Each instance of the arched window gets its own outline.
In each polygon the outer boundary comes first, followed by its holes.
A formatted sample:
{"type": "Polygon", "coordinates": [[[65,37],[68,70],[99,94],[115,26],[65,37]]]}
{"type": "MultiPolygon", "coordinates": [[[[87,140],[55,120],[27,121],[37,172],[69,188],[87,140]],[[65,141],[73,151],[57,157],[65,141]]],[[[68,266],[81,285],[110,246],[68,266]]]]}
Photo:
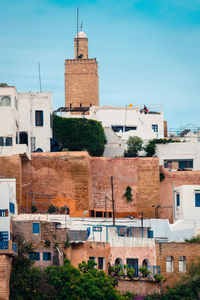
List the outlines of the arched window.
{"type": "Polygon", "coordinates": [[[121,258],[116,258],[115,262],[115,266],[122,265],[123,265],[123,262],[121,258]]]}
{"type": "Polygon", "coordinates": [[[20,144],[26,144],[28,147],[28,136],[27,132],[20,132],[19,137],[20,135],[20,144]]]}
{"type": "Polygon", "coordinates": [[[142,263],[142,267],[144,267],[148,269],[150,266],[149,260],[148,259],[144,259],[142,263]]]}
{"type": "Polygon", "coordinates": [[[173,272],[174,272],[174,260],[172,256],[167,256],[166,259],[166,272],[170,272],[168,273],[173,272]]]}
{"type": "Polygon", "coordinates": [[[186,257],[184,256],[179,256],[179,272],[186,272],[186,257]]]}

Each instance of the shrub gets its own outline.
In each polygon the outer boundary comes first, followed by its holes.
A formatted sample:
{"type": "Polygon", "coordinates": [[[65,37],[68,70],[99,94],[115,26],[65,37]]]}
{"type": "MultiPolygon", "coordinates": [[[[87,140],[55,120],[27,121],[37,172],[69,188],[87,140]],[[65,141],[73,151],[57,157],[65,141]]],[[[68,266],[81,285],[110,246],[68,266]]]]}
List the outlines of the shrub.
{"type": "Polygon", "coordinates": [[[154,277],[155,281],[157,282],[161,282],[161,281],[163,278],[164,277],[159,274],[155,274],[154,277]]]}
{"type": "Polygon", "coordinates": [[[138,155],[138,152],[142,150],[143,149],[142,146],[143,142],[141,138],[137,136],[130,136],[127,142],[127,151],[125,153],[138,155]]]}
{"type": "Polygon", "coordinates": [[[132,197],[132,193],[131,192],[132,190],[130,186],[127,186],[125,194],[123,195],[126,199],[128,201],[132,201],[133,200],[132,197]]]}
{"type": "Polygon", "coordinates": [[[127,267],[127,277],[129,277],[131,279],[133,276],[135,272],[134,268],[133,267],[129,267],[128,269],[127,267]]]}
{"type": "Polygon", "coordinates": [[[50,205],[48,209],[48,213],[54,213],[58,210],[57,209],[54,205],[50,205]]]}
{"type": "Polygon", "coordinates": [[[104,151],[104,145],[106,141],[104,130],[100,122],[93,120],[89,120],[85,118],[64,118],[54,115],[53,120],[53,131],[54,137],[62,146],[70,151],[80,151],[87,150],[91,156],[102,156],[104,151]]]}
{"type": "Polygon", "coordinates": [[[156,149],[156,145],[159,144],[165,144],[169,143],[180,142],[179,140],[165,139],[154,139],[150,140],[144,148],[147,157],[151,157],[155,155],[156,149]]]}
{"type": "Polygon", "coordinates": [[[145,267],[140,267],[139,270],[140,273],[142,273],[142,276],[145,277],[146,277],[152,273],[145,267]]]}
{"type": "Polygon", "coordinates": [[[37,207],[34,205],[32,205],[31,208],[31,212],[34,213],[37,211],[37,207]]]}
{"type": "Polygon", "coordinates": [[[190,243],[200,243],[200,235],[196,235],[198,236],[194,236],[190,239],[185,239],[185,242],[190,243]]]}

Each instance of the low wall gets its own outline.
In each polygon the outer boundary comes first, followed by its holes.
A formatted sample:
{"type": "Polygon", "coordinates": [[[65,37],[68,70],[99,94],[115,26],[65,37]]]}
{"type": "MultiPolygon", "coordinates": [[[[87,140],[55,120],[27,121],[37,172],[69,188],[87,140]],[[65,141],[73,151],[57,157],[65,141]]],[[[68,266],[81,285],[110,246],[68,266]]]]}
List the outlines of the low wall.
{"type": "Polygon", "coordinates": [[[132,280],[127,279],[123,280],[119,280],[118,286],[117,288],[121,293],[128,291],[136,295],[140,295],[144,296],[154,294],[160,294],[160,283],[154,282],[155,281],[139,280],[132,280]]]}
{"type": "Polygon", "coordinates": [[[10,280],[10,275],[12,263],[12,259],[10,256],[6,255],[0,255],[0,265],[1,269],[0,276],[0,300],[8,300],[9,298],[10,280]]]}

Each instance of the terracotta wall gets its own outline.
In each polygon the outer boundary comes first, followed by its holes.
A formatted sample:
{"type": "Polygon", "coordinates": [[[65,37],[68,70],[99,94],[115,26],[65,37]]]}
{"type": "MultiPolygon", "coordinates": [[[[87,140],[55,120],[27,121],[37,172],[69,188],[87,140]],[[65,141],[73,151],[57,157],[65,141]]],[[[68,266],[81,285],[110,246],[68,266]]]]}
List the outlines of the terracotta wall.
{"type": "Polygon", "coordinates": [[[159,204],[160,198],[160,190],[159,171],[158,158],[115,158],[111,159],[103,158],[91,158],[92,200],[92,208],[105,210],[105,196],[107,199],[107,208],[112,209],[111,182],[110,177],[113,176],[115,205],[117,218],[129,215],[136,215],[143,211],[145,217],[155,217],[155,207],[159,204]],[[124,196],[128,185],[132,188],[133,201],[128,202],[124,196]]]}
{"type": "Polygon", "coordinates": [[[121,291],[120,292],[124,293],[127,291],[129,291],[136,295],[141,295],[145,296],[155,294],[160,294],[160,284],[155,282],[145,280],[133,280],[135,281],[130,280],[126,279],[128,280],[119,280],[118,286],[117,289],[121,291]]]}
{"type": "Polygon", "coordinates": [[[174,187],[181,185],[196,185],[194,184],[200,185],[200,171],[168,171],[168,169],[163,169],[165,168],[161,167],[162,172],[165,174],[165,179],[161,182],[160,189],[160,206],[162,206],[158,209],[159,217],[162,218],[169,218],[172,223],[173,213],[173,185],[174,183],[174,187]]]}
{"type": "Polygon", "coordinates": [[[9,292],[10,286],[9,288],[10,282],[10,275],[12,263],[12,257],[11,257],[7,255],[0,255],[0,264],[1,268],[0,277],[0,300],[8,300],[9,298],[9,292]]]}
{"type": "Polygon", "coordinates": [[[19,210],[20,210],[22,195],[22,159],[20,155],[14,155],[10,156],[0,157],[0,177],[5,178],[16,178],[16,199],[18,204],[19,210]]]}
{"type": "Polygon", "coordinates": [[[156,245],[157,259],[157,263],[161,268],[161,275],[163,276],[162,285],[162,291],[166,291],[167,286],[172,287],[176,285],[180,280],[181,278],[185,273],[179,272],[179,257],[181,256],[185,256],[186,258],[186,265],[188,266],[193,259],[197,259],[200,255],[200,244],[189,243],[179,242],[173,242],[169,243],[157,243],[156,245]],[[169,256],[173,256],[174,262],[174,272],[170,273],[166,272],[166,257],[169,256]]]}
{"type": "MultiPolygon", "coordinates": [[[[28,161],[23,164],[23,184],[32,183],[24,187],[23,192],[23,205],[24,209],[31,204],[31,200],[33,201],[30,196],[30,192],[49,194],[52,198],[51,203],[59,207],[68,206],[70,211],[70,215],[77,216],[83,216],[83,211],[89,208],[91,196],[90,195],[90,158],[87,152],[60,152],[58,153],[36,153],[32,154],[32,160],[28,161]]],[[[41,202],[45,203],[45,201],[39,198],[39,196],[34,196],[34,202],[39,210],[48,209],[49,203],[46,199],[47,206],[45,207],[41,202]]]]}
{"type": "Polygon", "coordinates": [[[108,269],[108,263],[110,260],[110,245],[109,243],[99,242],[85,242],[85,243],[78,245],[73,245],[65,249],[64,252],[66,256],[71,262],[73,266],[77,267],[79,266],[77,265],[83,261],[85,261],[89,260],[89,257],[96,257],[96,261],[98,265],[98,257],[104,257],[105,259],[105,270],[107,273],[108,269]]]}
{"type": "MultiPolygon", "coordinates": [[[[159,167],[157,158],[121,158],[107,159],[102,157],[98,158],[91,157],[85,152],[62,152],[58,153],[36,153],[32,154],[32,161],[23,162],[23,184],[27,184],[23,189],[23,203],[24,211],[27,206],[30,208],[31,201],[30,192],[52,194],[52,199],[51,203],[60,207],[66,205],[69,207],[71,216],[82,216],[84,210],[96,209],[105,211],[105,196],[106,198],[108,211],[112,209],[110,176],[114,177],[114,193],[116,213],[116,217],[121,217],[129,215],[138,216],[142,210],[145,217],[155,217],[155,207],[159,204],[160,198],[160,194],[159,167]],[[124,196],[127,186],[132,188],[133,201],[128,202],[124,196]]],[[[35,205],[40,209],[42,209],[40,201],[35,195],[35,205]]]]}

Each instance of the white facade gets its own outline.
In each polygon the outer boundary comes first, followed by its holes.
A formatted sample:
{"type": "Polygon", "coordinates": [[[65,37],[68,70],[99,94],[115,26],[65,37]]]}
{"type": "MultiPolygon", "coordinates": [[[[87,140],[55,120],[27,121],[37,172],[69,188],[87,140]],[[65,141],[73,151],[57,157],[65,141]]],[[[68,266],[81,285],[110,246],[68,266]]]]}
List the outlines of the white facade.
{"type": "Polygon", "coordinates": [[[176,187],[174,193],[174,220],[181,220],[179,219],[186,220],[196,220],[200,222],[200,185],[183,185],[176,187]]]}
{"type": "Polygon", "coordinates": [[[197,142],[177,142],[179,143],[174,142],[176,143],[161,144],[157,144],[157,147],[156,154],[159,158],[159,163],[170,169],[181,169],[185,167],[187,169],[200,170],[200,144],[197,142]]]}
{"type": "Polygon", "coordinates": [[[12,216],[13,216],[18,213],[17,212],[16,191],[16,179],[6,178],[7,179],[1,178],[0,181],[0,240],[1,238],[1,233],[3,232],[7,232],[8,234],[8,240],[10,240],[10,223],[12,216]]]}
{"type": "Polygon", "coordinates": [[[104,156],[107,157],[123,156],[127,141],[130,136],[138,136],[144,140],[145,142],[151,139],[158,138],[164,138],[164,117],[160,107],[152,107],[152,109],[148,106],[149,110],[148,113],[144,113],[144,109],[140,109],[139,107],[129,106],[124,107],[114,106],[107,106],[94,106],[90,107],[89,115],[85,115],[81,116],[72,114],[69,112],[64,115],[66,117],[79,118],[81,117],[95,120],[101,122],[105,131],[107,142],[105,149],[104,156]],[[112,135],[111,130],[113,133],[112,135]]]}
{"type": "Polygon", "coordinates": [[[41,92],[35,93],[31,92],[27,93],[17,93],[15,87],[0,87],[0,117],[1,121],[0,126],[0,156],[6,156],[16,154],[25,154],[30,160],[30,155],[31,151],[36,151],[39,147],[43,152],[50,151],[50,140],[52,137],[51,118],[52,112],[52,92],[41,92]],[[36,116],[40,118],[37,123],[36,116]]]}

